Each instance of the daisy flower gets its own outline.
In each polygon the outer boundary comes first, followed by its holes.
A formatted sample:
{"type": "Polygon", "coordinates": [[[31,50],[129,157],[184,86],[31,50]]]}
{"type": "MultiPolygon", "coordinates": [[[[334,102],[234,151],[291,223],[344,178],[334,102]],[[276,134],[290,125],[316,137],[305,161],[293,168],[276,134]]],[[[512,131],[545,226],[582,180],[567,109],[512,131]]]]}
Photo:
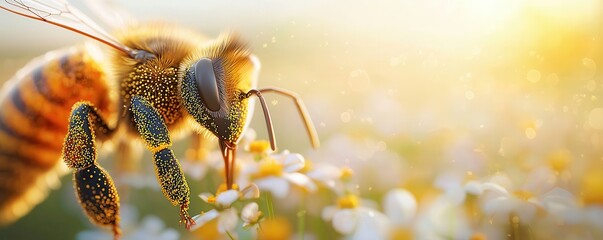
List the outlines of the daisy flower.
{"type": "Polygon", "coordinates": [[[218,224],[217,226],[220,233],[225,233],[233,231],[236,227],[238,222],[238,217],[237,210],[231,207],[232,204],[239,200],[253,199],[259,197],[259,190],[257,186],[252,184],[240,191],[239,191],[237,186],[235,185],[233,189],[227,190],[225,185],[222,184],[215,195],[207,193],[200,194],[199,197],[206,202],[214,206],[214,209],[204,213],[194,216],[193,219],[196,223],[191,230],[194,230],[217,218],[218,224]]]}
{"type": "Polygon", "coordinates": [[[243,228],[247,229],[252,228],[258,227],[261,220],[263,220],[263,212],[259,211],[259,207],[257,203],[253,202],[248,204],[241,210],[241,218],[243,221],[243,228]]]}
{"type": "Polygon", "coordinates": [[[286,150],[279,154],[272,154],[256,162],[250,164],[245,168],[246,174],[259,188],[259,189],[271,192],[276,198],[284,198],[288,194],[291,187],[290,184],[300,187],[309,192],[313,192],[318,188],[309,177],[299,172],[305,165],[305,161],[304,157],[296,153],[291,153],[286,150]]]}
{"type": "Polygon", "coordinates": [[[372,208],[363,206],[360,205],[360,199],[355,194],[347,194],[337,199],[337,206],[328,206],[323,209],[322,218],[326,221],[331,221],[334,229],[341,234],[346,235],[351,239],[385,239],[389,230],[389,221],[386,215],[372,208]]]}
{"type": "MultiPolygon", "coordinates": [[[[166,228],[165,224],[159,217],[152,215],[146,215],[138,224],[138,212],[136,208],[130,205],[122,205],[121,214],[122,237],[119,239],[128,240],[147,239],[152,240],[176,240],[180,238],[180,235],[177,230],[170,228],[166,228]]],[[[89,240],[100,240],[111,239],[113,238],[113,234],[107,231],[100,229],[96,230],[88,230],[81,232],[76,235],[76,239],[89,240]]]]}

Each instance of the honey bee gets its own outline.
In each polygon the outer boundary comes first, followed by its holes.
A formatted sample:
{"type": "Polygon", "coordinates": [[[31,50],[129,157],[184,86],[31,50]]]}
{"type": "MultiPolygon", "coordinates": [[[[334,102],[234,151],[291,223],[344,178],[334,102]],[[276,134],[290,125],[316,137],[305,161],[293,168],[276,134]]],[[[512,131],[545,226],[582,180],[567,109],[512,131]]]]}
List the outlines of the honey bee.
{"type": "Polygon", "coordinates": [[[74,187],[78,200],[92,223],[111,228],[115,237],[119,238],[119,197],[112,178],[97,162],[97,145],[120,138],[140,139],[152,153],[156,176],[165,197],[174,205],[178,205],[181,222],[189,229],[194,223],[188,212],[190,191],[178,161],[171,149],[172,139],[182,135],[174,133],[185,132],[201,135],[208,132],[217,138],[225,165],[226,185],[232,188],[237,145],[250,120],[254,104],[252,96],[256,96],[262,106],[272,150],[277,149],[270,115],[263,94],[269,92],[285,95],[293,99],[303,120],[313,146],[317,147],[319,143],[316,132],[303,103],[297,94],[287,90],[272,87],[257,89],[259,61],[241,39],[234,33],[223,34],[215,40],[208,41],[192,31],[168,24],[133,24],[110,35],[76,8],[64,0],[37,1],[33,0],[5,0],[0,3],[0,8],[15,14],[61,27],[97,41],[63,50],[51,52],[27,65],[4,85],[0,99],[0,224],[8,224],[24,215],[45,198],[50,180],[55,179],[62,174],[58,169],[66,165],[73,171],[74,187]]]}

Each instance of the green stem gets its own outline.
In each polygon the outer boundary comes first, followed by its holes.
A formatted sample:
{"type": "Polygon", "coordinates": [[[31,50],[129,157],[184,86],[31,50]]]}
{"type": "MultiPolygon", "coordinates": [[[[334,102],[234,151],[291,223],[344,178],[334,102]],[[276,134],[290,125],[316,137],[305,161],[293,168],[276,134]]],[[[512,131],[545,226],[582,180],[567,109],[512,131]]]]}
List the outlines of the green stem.
{"type": "Polygon", "coordinates": [[[226,231],[226,233],[229,238],[229,239],[234,240],[235,240],[233,236],[231,235],[229,231],[226,231]]]}

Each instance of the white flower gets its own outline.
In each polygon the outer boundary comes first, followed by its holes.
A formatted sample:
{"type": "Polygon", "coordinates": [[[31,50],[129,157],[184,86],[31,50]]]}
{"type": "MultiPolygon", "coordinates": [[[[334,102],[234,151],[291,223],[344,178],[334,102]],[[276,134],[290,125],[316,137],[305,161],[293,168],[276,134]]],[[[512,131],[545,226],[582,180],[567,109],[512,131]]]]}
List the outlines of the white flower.
{"type": "Polygon", "coordinates": [[[341,234],[348,235],[350,239],[385,239],[389,230],[389,221],[386,215],[372,208],[361,206],[359,204],[359,200],[356,195],[349,194],[339,198],[337,206],[328,206],[323,209],[322,216],[325,221],[331,221],[334,229],[341,234]]]}
{"type": "Polygon", "coordinates": [[[262,220],[263,214],[260,210],[259,212],[259,207],[257,203],[253,202],[248,204],[241,210],[241,217],[244,223],[243,222],[243,227],[246,229],[258,226],[258,223],[262,220]]]}
{"type": "Polygon", "coordinates": [[[417,202],[415,198],[411,193],[406,190],[402,189],[393,189],[388,192],[385,196],[383,201],[383,205],[384,211],[394,225],[404,226],[405,225],[409,225],[415,215],[417,211],[417,202]]]}
{"type": "Polygon", "coordinates": [[[481,184],[476,191],[481,193],[484,200],[483,209],[486,213],[498,218],[503,221],[507,221],[511,213],[514,214],[523,222],[530,222],[534,217],[538,209],[545,209],[542,204],[541,200],[545,197],[548,192],[553,189],[556,180],[556,176],[550,169],[544,168],[539,168],[531,172],[526,182],[521,186],[517,187],[513,186],[510,179],[504,175],[495,176],[491,181],[481,184]]]}
{"type": "Polygon", "coordinates": [[[236,189],[225,190],[225,184],[218,191],[215,196],[208,193],[203,193],[198,196],[206,202],[214,205],[215,209],[209,211],[192,217],[195,223],[191,230],[194,230],[204,225],[210,221],[217,219],[218,223],[218,232],[223,233],[230,232],[234,230],[238,222],[238,218],[236,209],[230,207],[235,202],[239,200],[257,198],[259,197],[259,190],[257,186],[252,184],[240,191],[236,189]]]}
{"type": "Polygon", "coordinates": [[[432,201],[431,203],[425,204],[422,211],[416,218],[417,220],[414,227],[414,233],[417,239],[470,239],[471,229],[469,223],[469,221],[464,208],[459,207],[458,203],[444,194],[432,201]]]}
{"type": "MultiPolygon", "coordinates": [[[[122,232],[123,234],[120,239],[127,240],[149,239],[150,240],[176,240],[180,238],[180,234],[175,229],[169,228],[165,228],[165,225],[161,219],[152,215],[148,215],[142,219],[140,223],[136,223],[138,214],[137,211],[134,207],[127,205],[123,205],[121,211],[121,220],[122,232]]],[[[87,230],[77,234],[76,239],[89,240],[99,240],[112,239],[113,237],[112,233],[102,230],[87,230]]]]}
{"type": "Polygon", "coordinates": [[[314,191],[318,188],[309,177],[299,172],[298,171],[304,168],[305,160],[300,154],[284,151],[280,154],[273,154],[265,158],[254,164],[249,165],[247,169],[248,176],[252,178],[254,183],[262,190],[270,191],[276,198],[283,198],[289,193],[290,185],[291,184],[301,187],[310,193],[314,191]]]}

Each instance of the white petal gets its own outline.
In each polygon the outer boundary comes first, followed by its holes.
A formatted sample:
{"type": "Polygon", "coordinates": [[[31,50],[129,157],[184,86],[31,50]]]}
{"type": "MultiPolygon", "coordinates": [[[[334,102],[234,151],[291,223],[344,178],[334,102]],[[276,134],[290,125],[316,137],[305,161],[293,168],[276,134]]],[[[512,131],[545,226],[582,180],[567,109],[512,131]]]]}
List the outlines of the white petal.
{"type": "Polygon", "coordinates": [[[371,239],[386,239],[387,235],[389,231],[389,222],[387,217],[382,213],[372,209],[365,208],[361,208],[359,211],[359,217],[356,225],[356,229],[352,235],[352,239],[356,240],[371,239]]]}
{"type": "Polygon", "coordinates": [[[348,209],[344,209],[336,212],[333,216],[332,223],[335,230],[340,233],[346,235],[351,234],[355,229],[358,221],[358,217],[354,210],[348,209]]]}
{"type": "Polygon", "coordinates": [[[288,194],[290,186],[289,185],[288,181],[283,178],[275,177],[268,177],[260,179],[259,179],[255,182],[259,189],[271,192],[275,197],[279,198],[283,198],[288,194]]]}
{"type": "Polygon", "coordinates": [[[180,239],[180,234],[174,229],[170,228],[168,229],[167,229],[160,234],[157,239],[166,240],[176,240],[180,239]]]}
{"type": "Polygon", "coordinates": [[[530,192],[535,193],[535,195],[539,195],[553,188],[557,180],[557,176],[555,172],[551,169],[542,167],[543,168],[538,168],[534,170],[530,173],[526,182],[522,188],[530,192]]]}
{"type": "Polygon", "coordinates": [[[490,182],[488,182],[481,185],[482,192],[483,191],[490,191],[499,196],[505,196],[509,195],[508,191],[502,186],[498,184],[490,182]]]}
{"type": "Polygon", "coordinates": [[[239,192],[236,190],[231,189],[223,192],[219,194],[218,195],[216,198],[216,204],[222,207],[228,207],[234,202],[238,200],[239,196],[239,192]]]}
{"type": "Polygon", "coordinates": [[[394,224],[399,225],[404,225],[409,223],[415,215],[417,210],[417,203],[415,197],[409,192],[403,189],[396,189],[388,192],[385,196],[383,201],[383,205],[384,211],[394,224]]]}
{"type": "Polygon", "coordinates": [[[500,186],[505,189],[512,189],[512,188],[514,185],[512,180],[505,174],[497,174],[491,178],[489,182],[493,183],[500,186]]]}
{"type": "Polygon", "coordinates": [[[161,230],[165,227],[165,225],[161,219],[155,216],[151,215],[145,217],[142,221],[142,226],[140,227],[144,232],[149,233],[154,235],[159,234],[161,230]]]}
{"type": "Polygon", "coordinates": [[[259,207],[257,203],[253,202],[248,204],[241,210],[241,217],[244,222],[249,223],[254,223],[258,221],[259,213],[258,215],[259,209],[259,207]]]}
{"type": "Polygon", "coordinates": [[[237,214],[235,210],[236,209],[230,208],[225,210],[220,213],[220,217],[218,219],[218,231],[222,233],[226,233],[226,231],[231,232],[234,230],[237,224],[238,220],[237,214]]]}
{"type": "Polygon", "coordinates": [[[195,221],[195,225],[192,226],[191,231],[196,229],[202,226],[208,222],[214,219],[220,215],[220,214],[217,210],[213,209],[205,213],[194,216],[191,218],[195,221]]]}
{"type": "Polygon", "coordinates": [[[328,206],[324,208],[323,207],[322,216],[323,220],[327,221],[331,221],[336,212],[340,210],[337,207],[333,206],[328,206]]]}
{"type": "Polygon", "coordinates": [[[207,166],[206,162],[201,161],[189,160],[185,160],[180,162],[182,166],[182,169],[193,179],[197,180],[201,180],[205,175],[207,171],[208,166],[207,166]]]}
{"type": "Polygon", "coordinates": [[[251,184],[242,190],[241,191],[242,196],[240,197],[243,199],[252,199],[259,198],[260,196],[260,191],[258,186],[257,185],[252,183],[253,184],[251,184]]]}
{"type": "Polygon", "coordinates": [[[305,175],[301,173],[293,172],[295,173],[287,173],[282,176],[292,183],[298,186],[302,187],[309,192],[313,192],[317,190],[317,187],[315,183],[311,181],[311,179],[305,175]]]}
{"type": "Polygon", "coordinates": [[[588,206],[584,209],[585,211],[584,216],[586,221],[587,221],[591,224],[596,228],[601,229],[603,229],[603,207],[599,206],[588,206]]]}
{"type": "Polygon", "coordinates": [[[311,178],[318,181],[322,182],[326,184],[329,182],[339,178],[341,174],[341,169],[338,168],[332,165],[322,164],[324,165],[321,165],[315,166],[315,169],[307,173],[306,175],[311,178]]]}
{"type": "Polygon", "coordinates": [[[208,203],[209,198],[214,196],[212,195],[214,194],[206,193],[202,193],[198,195],[204,202],[208,203]]]}
{"type": "Polygon", "coordinates": [[[547,211],[564,219],[574,223],[578,221],[580,217],[576,214],[579,207],[578,208],[577,202],[573,194],[566,190],[559,188],[554,188],[554,189],[543,195],[541,199],[541,202],[543,206],[547,211]]]}
{"type": "Polygon", "coordinates": [[[295,172],[300,170],[304,168],[305,165],[305,161],[302,155],[295,153],[290,154],[286,155],[282,162],[284,168],[282,169],[286,172],[295,172]]]}
{"type": "Polygon", "coordinates": [[[464,185],[464,188],[466,192],[477,196],[481,195],[483,191],[482,186],[483,185],[476,181],[470,181],[464,185]]]}
{"type": "Polygon", "coordinates": [[[511,198],[505,197],[497,197],[499,198],[492,199],[486,202],[484,206],[484,210],[486,213],[493,214],[501,214],[505,215],[512,211],[516,207],[515,200],[514,202],[511,198]]]}

